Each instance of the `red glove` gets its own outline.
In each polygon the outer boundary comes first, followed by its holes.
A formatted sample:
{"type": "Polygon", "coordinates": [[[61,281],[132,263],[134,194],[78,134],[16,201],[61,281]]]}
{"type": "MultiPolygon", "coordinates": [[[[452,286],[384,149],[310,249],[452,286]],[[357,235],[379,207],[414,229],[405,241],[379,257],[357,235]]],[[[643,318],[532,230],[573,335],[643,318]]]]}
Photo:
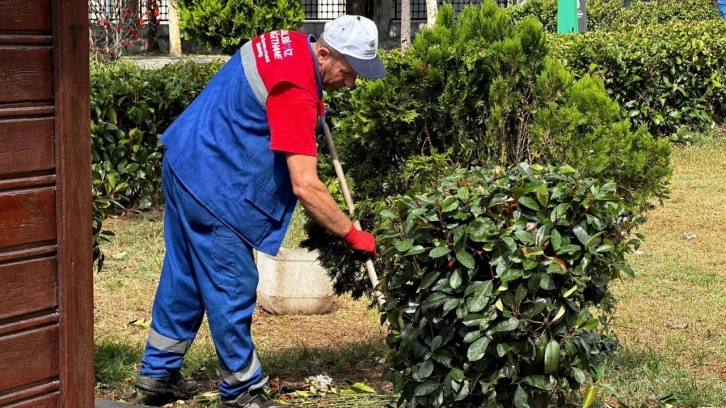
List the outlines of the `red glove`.
{"type": "Polygon", "coordinates": [[[359,230],[353,224],[348,232],[343,235],[342,238],[349,246],[356,250],[368,252],[371,256],[375,257],[376,253],[374,235],[368,232],[359,230]]]}

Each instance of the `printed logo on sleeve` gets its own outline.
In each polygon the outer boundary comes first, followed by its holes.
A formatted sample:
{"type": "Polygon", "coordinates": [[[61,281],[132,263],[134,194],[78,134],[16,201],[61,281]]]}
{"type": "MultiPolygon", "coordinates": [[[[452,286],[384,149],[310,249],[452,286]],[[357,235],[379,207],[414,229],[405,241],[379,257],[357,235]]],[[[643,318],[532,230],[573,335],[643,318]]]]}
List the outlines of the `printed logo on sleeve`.
{"type": "Polygon", "coordinates": [[[265,62],[269,63],[273,57],[276,60],[282,60],[285,58],[293,56],[293,48],[291,39],[288,30],[277,30],[264,34],[260,36],[260,41],[256,44],[257,58],[260,59],[264,58],[265,62]]]}

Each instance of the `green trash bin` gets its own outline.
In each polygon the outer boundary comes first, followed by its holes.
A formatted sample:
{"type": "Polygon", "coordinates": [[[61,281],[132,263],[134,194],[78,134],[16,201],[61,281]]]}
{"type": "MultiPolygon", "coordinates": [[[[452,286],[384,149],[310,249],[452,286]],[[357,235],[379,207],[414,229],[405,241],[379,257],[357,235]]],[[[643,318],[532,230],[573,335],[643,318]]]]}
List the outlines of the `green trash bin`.
{"type": "Polygon", "coordinates": [[[578,33],[578,0],[558,0],[557,19],[557,29],[560,34],[578,33]]]}

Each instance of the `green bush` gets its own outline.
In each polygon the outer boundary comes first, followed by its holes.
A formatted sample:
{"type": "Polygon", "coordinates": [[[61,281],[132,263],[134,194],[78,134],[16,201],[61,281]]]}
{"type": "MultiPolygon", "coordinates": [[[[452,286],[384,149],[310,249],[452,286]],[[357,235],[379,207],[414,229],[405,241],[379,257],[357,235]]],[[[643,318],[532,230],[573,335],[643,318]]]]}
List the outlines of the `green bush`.
{"type": "Polygon", "coordinates": [[[552,55],[561,60],[578,77],[590,75],[602,78],[611,97],[620,104],[623,116],[629,118],[634,126],[647,126],[650,132],[656,135],[667,136],[677,132],[684,127],[702,130],[707,128],[715,121],[722,121],[726,116],[726,63],[726,44],[723,40],[726,36],[726,23],[722,19],[700,22],[683,22],[642,26],[626,32],[601,32],[551,37],[552,55]]]}
{"type": "Polygon", "coordinates": [[[296,0],[188,0],[180,0],[181,10],[181,18],[180,27],[185,35],[206,45],[214,48],[219,47],[225,52],[230,54],[235,52],[244,42],[265,32],[275,29],[298,29],[302,24],[304,14],[301,2],[296,0]]]}
{"type": "MultiPolygon", "coordinates": [[[[515,25],[505,11],[488,1],[481,8],[467,7],[455,22],[450,4],[441,8],[436,26],[420,33],[407,53],[394,51],[385,57],[389,74],[381,80],[361,82],[353,92],[332,96],[331,104],[341,112],[333,131],[343,164],[354,192],[357,216],[365,228],[372,228],[379,223],[377,214],[387,197],[402,194],[419,184],[439,177],[451,168],[476,166],[509,165],[521,162],[572,166],[588,177],[617,183],[627,203],[638,210],[645,208],[652,199],[666,197],[666,185],[669,175],[670,146],[667,140],[654,140],[645,128],[632,132],[630,123],[620,117],[618,105],[609,98],[600,79],[587,75],[576,81],[559,62],[549,57],[545,36],[539,24],[532,18],[525,18],[515,25]]],[[[359,272],[350,252],[332,237],[310,222],[306,247],[321,249],[320,261],[335,278],[335,290],[350,290],[354,296],[365,293],[370,286],[359,272]]],[[[335,179],[327,166],[321,168],[322,176],[335,179]]]]}
{"type": "Polygon", "coordinates": [[[222,63],[199,64],[192,62],[183,62],[167,65],[160,69],[152,70],[143,69],[129,61],[118,61],[111,63],[102,63],[91,61],[91,139],[92,147],[94,260],[98,260],[98,268],[102,267],[104,257],[97,244],[108,237],[108,232],[102,230],[102,222],[108,215],[125,208],[148,209],[161,203],[161,168],[162,146],[160,142],[160,135],[204,87],[211,77],[220,67],[222,63]]]}
{"type": "Polygon", "coordinates": [[[725,94],[726,68],[723,63],[726,58],[726,47],[721,39],[726,35],[726,26],[713,0],[674,0],[633,1],[630,7],[624,8],[621,1],[587,1],[588,33],[579,35],[556,35],[557,5],[556,0],[529,0],[523,5],[507,9],[515,22],[528,16],[536,18],[551,35],[549,39],[553,57],[562,61],[578,78],[588,74],[602,78],[611,97],[620,104],[623,117],[630,119],[634,129],[644,125],[655,136],[668,136],[671,140],[680,139],[673,134],[706,129],[715,121],[722,121],[726,116],[725,94]]]}
{"type": "Polygon", "coordinates": [[[483,406],[492,407],[545,407],[555,395],[558,407],[581,399],[579,392],[589,378],[600,379],[604,372],[604,360],[618,343],[606,330],[612,302],[607,283],[624,273],[632,275],[624,256],[641,243],[630,236],[634,218],[612,184],[581,177],[572,167],[547,168],[522,164],[507,170],[503,168],[459,170],[441,180],[420,187],[392,200],[393,206],[381,212],[383,222],[378,232],[383,267],[380,288],[386,299],[384,308],[389,327],[387,343],[392,350],[387,359],[392,381],[402,400],[423,407],[483,406]]]}
{"type": "MultiPolygon", "coordinates": [[[[629,7],[623,7],[623,0],[588,0],[586,4],[588,31],[626,31],[630,29],[655,24],[686,23],[714,20],[723,20],[713,0],[634,0],[629,7]]],[[[525,16],[532,16],[541,22],[544,30],[550,33],[557,33],[557,0],[529,0],[523,4],[507,8],[514,21],[519,21],[525,16]]]]}

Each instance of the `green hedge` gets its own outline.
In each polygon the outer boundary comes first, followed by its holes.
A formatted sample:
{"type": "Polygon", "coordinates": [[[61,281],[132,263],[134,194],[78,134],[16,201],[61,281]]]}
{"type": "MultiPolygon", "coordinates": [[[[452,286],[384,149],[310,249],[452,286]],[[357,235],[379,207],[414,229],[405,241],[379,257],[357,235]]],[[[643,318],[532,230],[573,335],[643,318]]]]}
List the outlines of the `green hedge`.
{"type": "Polygon", "coordinates": [[[223,52],[230,54],[235,52],[245,41],[263,33],[275,29],[296,29],[302,25],[304,14],[301,1],[291,0],[178,0],[181,6],[181,18],[180,27],[186,36],[212,48],[221,48],[223,52]]]}
{"type": "Polygon", "coordinates": [[[162,146],[159,140],[160,135],[194,98],[221,66],[221,62],[202,64],[191,62],[179,62],[154,70],[142,69],[132,62],[121,60],[111,63],[91,62],[91,129],[94,211],[94,259],[99,260],[99,269],[103,262],[103,256],[98,247],[98,241],[106,238],[108,233],[102,230],[102,222],[111,213],[125,208],[148,209],[161,203],[161,168],[162,146]]]}
{"type": "Polygon", "coordinates": [[[667,136],[676,141],[683,130],[703,130],[715,122],[722,122],[726,116],[725,90],[726,76],[726,25],[713,0],[671,0],[633,1],[629,8],[622,7],[622,1],[591,0],[587,2],[589,33],[574,35],[557,35],[557,2],[553,0],[530,0],[523,5],[507,9],[515,22],[529,15],[541,22],[544,30],[552,34],[548,37],[553,57],[562,61],[578,78],[588,74],[602,78],[611,97],[620,104],[623,117],[630,119],[634,129],[644,124],[655,136],[667,136]]]}
{"type": "MultiPolygon", "coordinates": [[[[723,20],[713,0],[632,0],[630,7],[623,7],[623,0],[586,0],[588,31],[621,31],[653,24],[661,24],[723,20]]],[[[557,33],[557,0],[529,0],[523,4],[510,7],[508,11],[515,21],[519,21],[525,16],[533,16],[541,22],[544,30],[550,33],[557,33]]]]}
{"type": "Polygon", "coordinates": [[[655,135],[671,135],[682,127],[705,128],[715,121],[721,122],[726,115],[726,24],[723,19],[698,22],[688,22],[643,26],[624,32],[597,32],[580,35],[551,36],[552,55],[561,60],[577,76],[592,75],[602,78],[611,97],[620,104],[623,115],[631,120],[634,126],[645,125],[655,135]]]}

